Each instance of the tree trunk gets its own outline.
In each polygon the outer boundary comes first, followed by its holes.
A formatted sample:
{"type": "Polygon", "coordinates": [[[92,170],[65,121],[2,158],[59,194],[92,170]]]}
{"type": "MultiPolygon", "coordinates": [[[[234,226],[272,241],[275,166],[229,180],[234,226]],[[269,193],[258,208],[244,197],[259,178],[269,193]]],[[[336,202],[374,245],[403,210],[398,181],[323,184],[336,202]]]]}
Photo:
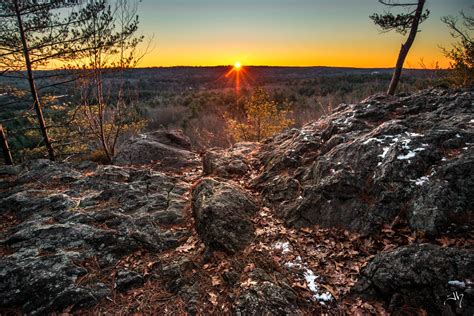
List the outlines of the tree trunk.
{"type": "Polygon", "coordinates": [[[31,93],[34,103],[34,107],[36,112],[44,142],[48,152],[49,159],[53,161],[55,160],[54,151],[49,138],[41,107],[39,96],[35,84],[29,53],[28,41],[27,42],[22,20],[20,9],[18,4],[18,0],[15,0],[15,8],[17,19],[19,31],[22,43],[29,84],[31,93]]]}
{"type": "Polygon", "coordinates": [[[0,140],[3,152],[5,163],[7,165],[13,165],[13,161],[12,157],[8,144],[7,139],[5,135],[3,129],[3,127],[0,123],[0,140]]]}
{"type": "Polygon", "coordinates": [[[423,10],[425,0],[418,0],[417,8],[415,14],[411,27],[409,35],[405,43],[401,45],[401,47],[392,78],[390,84],[389,88],[387,92],[388,95],[394,95],[395,92],[400,79],[401,74],[404,62],[413,43],[416,35],[418,31],[419,24],[423,10]]]}
{"type": "Polygon", "coordinates": [[[112,158],[110,154],[106,139],[105,138],[104,132],[103,129],[101,129],[100,134],[100,138],[103,149],[107,159],[107,161],[109,164],[112,163],[112,158]]]}

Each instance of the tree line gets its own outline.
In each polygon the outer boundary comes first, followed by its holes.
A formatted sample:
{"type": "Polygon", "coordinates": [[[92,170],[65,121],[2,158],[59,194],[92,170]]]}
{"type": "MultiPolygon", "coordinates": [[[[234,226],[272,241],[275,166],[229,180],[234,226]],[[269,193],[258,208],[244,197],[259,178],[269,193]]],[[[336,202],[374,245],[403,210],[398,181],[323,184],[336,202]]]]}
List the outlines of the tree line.
{"type": "MultiPolygon", "coordinates": [[[[138,34],[139,18],[137,14],[138,0],[5,0],[0,3],[0,76],[25,79],[28,83],[28,93],[32,101],[35,121],[30,123],[38,126],[41,138],[40,146],[46,148],[49,159],[56,160],[58,147],[79,143],[84,147],[88,140],[98,144],[104,162],[110,163],[115,153],[117,145],[123,135],[137,131],[145,124],[138,110],[137,92],[125,83],[126,70],[135,67],[145,53],[138,48],[145,38],[138,34]],[[50,86],[72,84],[79,104],[58,106],[62,112],[59,118],[45,117],[43,111],[46,105],[53,101],[50,96],[43,95],[38,83],[44,79],[51,79],[50,86]],[[36,70],[56,68],[55,72],[40,72],[36,70]],[[106,76],[114,72],[113,80],[106,76]]],[[[259,141],[293,124],[287,104],[270,99],[269,94],[261,89],[256,89],[245,102],[240,114],[232,116],[227,113],[222,118],[234,140],[252,140],[259,141]]],[[[403,66],[423,22],[429,18],[430,12],[425,8],[426,0],[401,1],[395,0],[377,0],[389,9],[383,13],[375,13],[369,17],[383,32],[394,31],[407,37],[401,46],[387,92],[388,96],[395,94],[402,74],[403,66]]],[[[444,53],[451,61],[450,81],[457,86],[473,87],[474,45],[472,35],[474,28],[474,18],[462,11],[460,17],[449,16],[441,18],[457,41],[450,49],[444,48],[444,53]]],[[[0,123],[0,140],[7,164],[12,162],[3,129],[0,123]]]]}

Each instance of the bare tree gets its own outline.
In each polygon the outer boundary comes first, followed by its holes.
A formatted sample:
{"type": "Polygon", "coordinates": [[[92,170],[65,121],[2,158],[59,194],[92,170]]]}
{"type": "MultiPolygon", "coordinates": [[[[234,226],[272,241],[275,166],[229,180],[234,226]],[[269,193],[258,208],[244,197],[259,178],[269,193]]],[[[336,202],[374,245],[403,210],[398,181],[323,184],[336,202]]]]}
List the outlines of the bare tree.
{"type": "Polygon", "coordinates": [[[467,87],[471,87],[474,86],[474,39],[473,35],[474,31],[474,17],[466,14],[467,13],[460,11],[461,20],[460,22],[458,17],[450,16],[441,17],[441,21],[447,25],[451,32],[452,37],[458,40],[457,43],[453,44],[450,50],[443,48],[443,51],[446,56],[451,59],[451,78],[456,85],[467,87]]]}
{"type": "Polygon", "coordinates": [[[395,15],[390,12],[384,12],[384,14],[378,14],[376,13],[370,16],[374,23],[380,27],[384,33],[393,30],[405,36],[409,29],[408,37],[401,47],[397,60],[394,71],[387,93],[389,95],[393,95],[395,92],[400,79],[401,74],[404,62],[413,43],[417,34],[419,25],[421,23],[428,18],[430,12],[427,10],[423,11],[425,0],[419,0],[415,3],[402,3],[395,0],[379,0],[379,2],[391,8],[397,7],[401,8],[405,8],[408,12],[400,13],[395,15]]]}
{"type": "Polygon", "coordinates": [[[119,138],[125,131],[134,129],[137,125],[137,119],[133,110],[134,94],[124,83],[126,70],[135,66],[143,55],[137,51],[137,46],[144,38],[135,34],[137,33],[139,20],[136,14],[138,2],[134,0],[117,0],[113,6],[104,0],[90,1],[105,8],[101,12],[98,11],[82,24],[80,32],[92,34],[77,45],[88,47],[84,52],[74,68],[83,70],[83,77],[79,82],[79,89],[81,96],[81,101],[83,124],[100,144],[106,160],[110,164],[115,153],[115,148],[119,138]],[[108,81],[105,76],[109,76],[108,81]]]}
{"type": "Polygon", "coordinates": [[[13,165],[13,161],[11,153],[9,148],[7,139],[5,134],[3,128],[2,124],[0,124],[0,142],[1,144],[4,157],[5,164],[9,165],[13,165]]]}

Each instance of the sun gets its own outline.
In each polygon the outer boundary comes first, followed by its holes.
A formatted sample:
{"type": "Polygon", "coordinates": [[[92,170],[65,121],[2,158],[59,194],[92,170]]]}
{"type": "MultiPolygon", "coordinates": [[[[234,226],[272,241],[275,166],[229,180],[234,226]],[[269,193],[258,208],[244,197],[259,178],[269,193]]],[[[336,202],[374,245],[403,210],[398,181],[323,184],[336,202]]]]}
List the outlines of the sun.
{"type": "Polygon", "coordinates": [[[235,88],[237,92],[239,92],[241,87],[241,82],[245,81],[248,76],[248,69],[245,68],[240,61],[235,61],[235,62],[232,67],[230,64],[227,72],[224,76],[225,78],[229,78],[228,81],[230,83],[235,84],[235,88]]]}

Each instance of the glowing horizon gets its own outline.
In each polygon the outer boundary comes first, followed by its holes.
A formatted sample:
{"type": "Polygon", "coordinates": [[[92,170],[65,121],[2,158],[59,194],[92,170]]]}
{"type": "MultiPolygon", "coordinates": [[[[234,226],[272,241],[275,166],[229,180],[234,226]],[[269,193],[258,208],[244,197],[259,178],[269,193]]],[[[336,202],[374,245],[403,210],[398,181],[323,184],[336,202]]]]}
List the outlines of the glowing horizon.
{"type": "MultiPolygon", "coordinates": [[[[151,50],[137,67],[209,66],[233,65],[239,60],[243,65],[260,66],[298,66],[302,67],[315,66],[373,68],[393,68],[401,45],[405,38],[397,33],[380,34],[377,28],[368,17],[372,12],[382,12],[386,8],[375,0],[224,0],[143,0],[139,6],[140,32],[150,39],[151,50]]],[[[419,62],[422,58],[427,68],[434,68],[436,61],[441,68],[447,68],[450,64],[438,46],[449,47],[454,41],[450,36],[448,28],[440,21],[440,17],[447,15],[457,15],[460,10],[468,10],[471,6],[470,0],[430,0],[426,5],[431,12],[429,19],[424,22],[406,61],[405,68],[422,68],[419,62]]]]}

